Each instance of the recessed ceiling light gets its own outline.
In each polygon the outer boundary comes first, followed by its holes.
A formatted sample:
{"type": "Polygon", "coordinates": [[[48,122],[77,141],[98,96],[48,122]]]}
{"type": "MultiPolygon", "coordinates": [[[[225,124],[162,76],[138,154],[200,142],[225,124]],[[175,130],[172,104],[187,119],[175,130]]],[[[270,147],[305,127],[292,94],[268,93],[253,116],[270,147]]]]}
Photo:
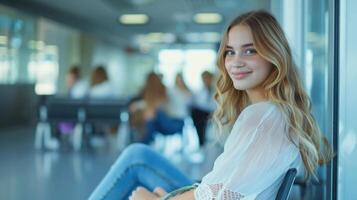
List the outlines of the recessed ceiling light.
{"type": "Polygon", "coordinates": [[[138,35],[138,38],[137,36],[136,40],[138,44],[143,43],[172,43],[176,40],[176,36],[174,34],[170,33],[154,32],[149,33],[144,35],[138,35]]]}
{"type": "Polygon", "coordinates": [[[119,17],[119,22],[123,24],[146,24],[149,20],[149,19],[148,15],[144,14],[124,14],[119,17]]]}
{"type": "Polygon", "coordinates": [[[193,19],[196,23],[205,24],[211,24],[220,23],[222,20],[222,15],[221,15],[218,13],[198,13],[194,15],[193,19]]]}

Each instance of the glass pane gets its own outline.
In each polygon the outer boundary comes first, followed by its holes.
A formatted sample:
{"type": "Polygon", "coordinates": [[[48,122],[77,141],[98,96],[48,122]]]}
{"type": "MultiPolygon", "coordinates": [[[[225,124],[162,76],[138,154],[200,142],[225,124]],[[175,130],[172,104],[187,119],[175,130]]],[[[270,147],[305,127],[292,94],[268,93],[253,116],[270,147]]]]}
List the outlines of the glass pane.
{"type": "Polygon", "coordinates": [[[339,149],[338,154],[338,200],[348,200],[356,199],[357,195],[356,184],[357,186],[357,125],[356,121],[357,115],[357,108],[356,104],[357,100],[357,94],[356,90],[357,80],[357,59],[356,55],[357,49],[357,26],[355,26],[357,18],[356,5],[357,7],[357,1],[352,0],[340,1],[341,6],[340,15],[340,49],[339,84],[339,122],[338,145],[339,149]]]}
{"type": "Polygon", "coordinates": [[[167,86],[173,86],[176,74],[180,72],[183,74],[183,77],[188,87],[192,90],[199,90],[202,86],[201,73],[206,70],[211,72],[215,71],[216,52],[211,49],[199,49],[177,50],[164,50],[159,51],[159,72],[163,74],[163,78],[164,82],[167,86]]]}
{"type": "MultiPolygon", "coordinates": [[[[333,114],[329,109],[332,96],[328,96],[330,90],[328,81],[331,74],[329,74],[329,62],[328,54],[329,42],[334,42],[329,40],[329,26],[333,25],[329,20],[329,15],[331,15],[329,8],[328,0],[318,0],[316,1],[305,1],[304,15],[304,58],[305,58],[303,67],[304,75],[304,80],[306,88],[312,101],[313,111],[315,117],[323,133],[329,138],[331,133],[330,129],[331,119],[333,114]]],[[[312,185],[308,190],[305,199],[326,199],[327,197],[326,191],[329,186],[327,183],[327,178],[326,167],[325,165],[317,170],[318,177],[321,184],[317,183],[316,181],[312,181],[312,185]]]]}

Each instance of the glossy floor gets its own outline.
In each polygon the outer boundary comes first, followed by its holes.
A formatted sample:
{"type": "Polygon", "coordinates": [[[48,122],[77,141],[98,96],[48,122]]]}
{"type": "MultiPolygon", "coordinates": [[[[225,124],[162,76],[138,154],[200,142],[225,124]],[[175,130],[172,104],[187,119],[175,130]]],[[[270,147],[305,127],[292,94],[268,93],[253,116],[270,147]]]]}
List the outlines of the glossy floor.
{"type": "MultiPolygon", "coordinates": [[[[91,192],[105,174],[120,152],[111,147],[110,141],[101,147],[97,148],[91,148],[87,147],[78,152],[73,151],[65,141],[60,150],[56,151],[51,151],[35,150],[33,145],[34,131],[33,127],[17,128],[0,130],[0,157],[1,161],[0,170],[0,199],[9,200],[18,200],[27,199],[42,200],[87,199],[91,192]]],[[[177,164],[184,172],[195,179],[198,179],[210,169],[213,161],[220,150],[210,147],[208,150],[203,152],[206,156],[203,163],[193,164],[182,157],[182,154],[178,152],[166,152],[165,154],[177,155],[171,157],[173,162],[177,164]],[[214,151],[209,153],[206,151],[214,151]]]]}

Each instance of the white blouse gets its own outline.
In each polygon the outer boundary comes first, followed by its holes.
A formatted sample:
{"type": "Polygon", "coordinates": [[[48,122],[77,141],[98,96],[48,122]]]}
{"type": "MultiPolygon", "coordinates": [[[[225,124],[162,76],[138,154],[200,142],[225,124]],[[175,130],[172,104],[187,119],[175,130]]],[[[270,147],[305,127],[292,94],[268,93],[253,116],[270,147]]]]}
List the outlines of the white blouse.
{"type": "Polygon", "coordinates": [[[260,102],[246,107],[241,113],[235,123],[230,134],[225,143],[223,152],[216,160],[214,164],[213,170],[203,177],[202,181],[195,190],[194,195],[196,200],[250,200],[254,199],[261,200],[275,199],[277,192],[285,174],[289,168],[293,167],[298,169],[301,163],[301,159],[298,148],[288,139],[288,130],[286,121],[282,113],[276,105],[271,102],[260,102]]]}

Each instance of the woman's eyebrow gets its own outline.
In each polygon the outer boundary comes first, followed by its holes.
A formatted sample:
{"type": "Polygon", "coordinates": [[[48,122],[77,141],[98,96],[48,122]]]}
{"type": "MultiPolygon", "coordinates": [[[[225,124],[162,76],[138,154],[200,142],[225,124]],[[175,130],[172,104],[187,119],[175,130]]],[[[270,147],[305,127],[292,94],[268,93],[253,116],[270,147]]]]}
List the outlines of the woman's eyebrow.
{"type": "Polygon", "coordinates": [[[226,48],[231,49],[233,49],[233,47],[228,45],[226,45],[226,48]]]}
{"type": "Polygon", "coordinates": [[[248,43],[241,46],[243,48],[253,46],[253,43],[248,43]]]}
{"type": "MultiPolygon", "coordinates": [[[[246,48],[247,47],[254,46],[253,43],[249,43],[241,45],[241,48],[246,48]]],[[[226,45],[226,48],[229,49],[234,49],[232,46],[226,45]]]]}

